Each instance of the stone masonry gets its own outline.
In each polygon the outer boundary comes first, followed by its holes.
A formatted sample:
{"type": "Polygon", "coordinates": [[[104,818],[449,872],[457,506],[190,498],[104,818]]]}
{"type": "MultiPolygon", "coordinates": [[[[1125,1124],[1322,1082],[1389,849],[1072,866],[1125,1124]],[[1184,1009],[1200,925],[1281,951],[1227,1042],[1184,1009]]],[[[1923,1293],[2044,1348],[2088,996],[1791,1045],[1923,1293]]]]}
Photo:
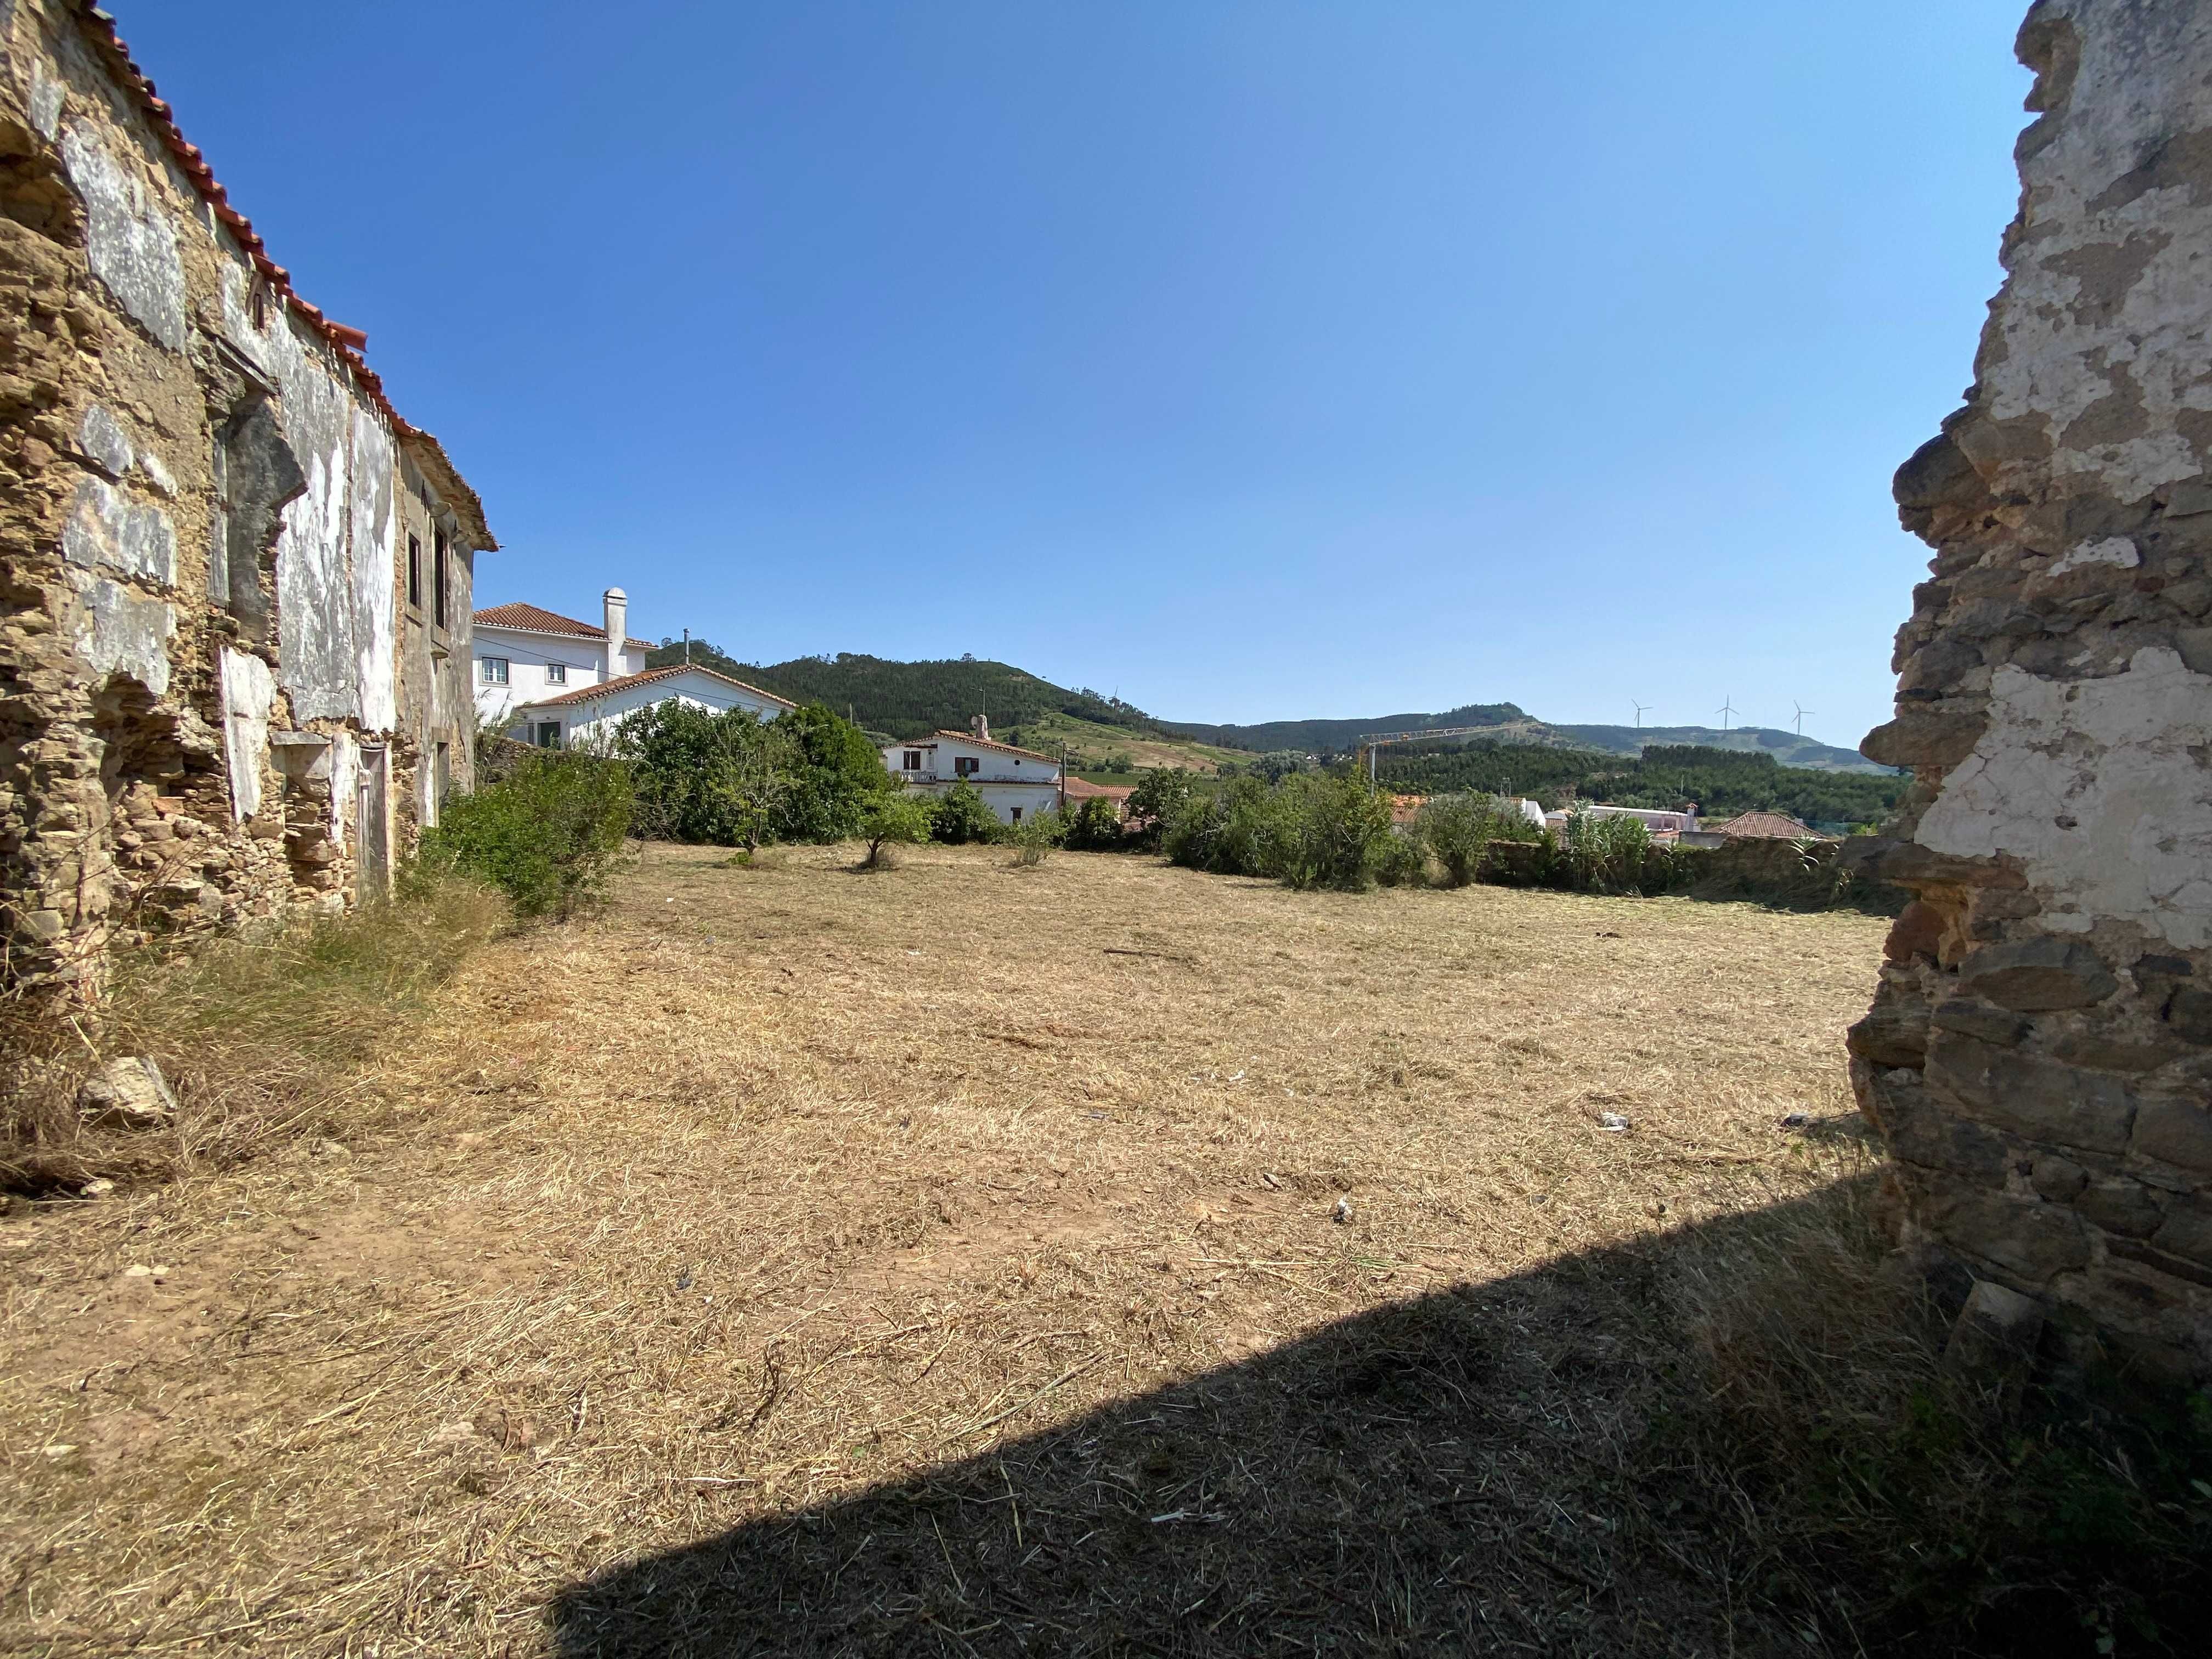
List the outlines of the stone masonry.
{"type": "Polygon", "coordinates": [[[327,319],[299,296],[127,53],[108,15],[79,0],[0,0],[0,984],[70,997],[94,996],[111,943],[271,916],[300,904],[340,907],[380,887],[445,788],[469,783],[472,556],[495,546],[477,499],[433,439],[399,419],[362,356],[365,336],[327,319]]]}
{"type": "Polygon", "coordinates": [[[1873,1010],[1849,1037],[1856,1097],[1890,1148],[1890,1197],[1905,1242],[2036,1300],[2049,1320],[2052,1358],[2103,1359],[2161,1382],[2212,1378],[2212,7],[2154,0],[2038,0],[2019,35],[2018,54],[2037,76],[2016,152],[2023,192],[1966,404],[1896,475],[1902,521],[1936,551],[1897,644],[1898,716],[1867,737],[1864,752],[1916,778],[1885,837],[1851,848],[1862,866],[1916,895],[1890,936],[1873,1010]]]}

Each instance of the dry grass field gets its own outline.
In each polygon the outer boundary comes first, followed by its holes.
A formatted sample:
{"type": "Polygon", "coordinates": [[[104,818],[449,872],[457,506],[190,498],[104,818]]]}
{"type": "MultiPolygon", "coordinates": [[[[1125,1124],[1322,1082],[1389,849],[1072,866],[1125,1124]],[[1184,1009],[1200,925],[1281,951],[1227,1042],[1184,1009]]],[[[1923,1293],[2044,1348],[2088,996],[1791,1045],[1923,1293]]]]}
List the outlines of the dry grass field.
{"type": "Polygon", "coordinates": [[[1309,896],[1116,857],[1064,855],[1024,872],[990,849],[914,848],[893,872],[851,874],[851,849],[792,849],[738,869],[717,850],[654,847],[622,882],[609,915],[484,945],[428,1012],[343,1079],[343,1133],[96,1200],[22,1203],[0,1221],[1,1652],[42,1655],[1449,1652],[1702,1653],[1850,1650],[1843,1624],[1783,1625],[1789,1553],[1666,1461],[1665,1407],[1693,1357],[1681,1313],[1832,1190],[1854,1156],[1841,1034],[1868,1000],[1883,921],[1493,889],[1309,896]]]}

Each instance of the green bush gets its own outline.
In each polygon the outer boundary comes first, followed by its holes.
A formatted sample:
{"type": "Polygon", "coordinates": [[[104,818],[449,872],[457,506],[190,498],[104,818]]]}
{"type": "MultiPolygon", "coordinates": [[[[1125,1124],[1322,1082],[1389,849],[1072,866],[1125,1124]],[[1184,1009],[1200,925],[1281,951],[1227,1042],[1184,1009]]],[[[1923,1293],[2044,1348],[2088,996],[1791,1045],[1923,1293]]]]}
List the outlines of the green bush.
{"type": "Polygon", "coordinates": [[[502,781],[445,803],[440,824],[423,834],[422,859],[429,867],[452,869],[489,883],[508,894],[518,916],[564,918],[602,894],[617,866],[636,805],[631,767],[624,761],[579,752],[536,750],[518,759],[502,781]]]}
{"type": "Polygon", "coordinates": [[[1062,844],[1071,851],[1115,851],[1125,844],[1123,824],[1112,800],[1093,796],[1064,813],[1065,832],[1062,844]]]}
{"type": "Polygon", "coordinates": [[[924,798],[896,787],[880,790],[863,805],[856,832],[868,845],[860,868],[873,870],[890,866],[889,848],[900,844],[917,844],[929,840],[933,825],[930,803],[924,798]]]}
{"type": "Polygon", "coordinates": [[[1414,825],[1389,833],[1377,846],[1371,871],[1376,883],[1387,887],[1424,885],[1428,881],[1431,860],[1428,848],[1414,825]]]}
{"type": "Polygon", "coordinates": [[[1543,832],[1522,815],[1516,804],[1504,798],[1464,793],[1437,796],[1424,804],[1415,821],[1415,830],[1440,867],[1447,887],[1463,887],[1477,879],[1490,844],[1497,841],[1532,842],[1542,839],[1543,832]]]}
{"type": "Polygon", "coordinates": [[[640,834],[675,841],[753,848],[780,841],[831,842],[856,836],[870,802],[889,785],[879,753],[856,726],[819,705],[793,709],[763,725],[740,709],[716,713],[672,701],[638,711],[622,722],[615,751],[631,763],[638,787],[640,834]]]}
{"type": "Polygon", "coordinates": [[[1031,814],[1009,825],[1005,831],[1002,838],[1016,850],[1014,863],[1020,867],[1036,867],[1044,863],[1051,850],[1062,842],[1067,827],[1059,813],[1048,811],[1031,814]]]}
{"type": "Polygon", "coordinates": [[[1406,872],[1404,857],[1389,848],[1394,837],[1389,799],[1370,793],[1364,781],[1350,775],[1301,774],[1271,787],[1255,776],[1237,776],[1211,794],[1190,793],[1162,832],[1162,848],[1174,863],[1218,873],[1272,877],[1297,889],[1325,887],[1357,890],[1371,884],[1382,861],[1395,859],[1391,873],[1402,879],[1406,872]]]}
{"type": "Polygon", "coordinates": [[[944,844],[960,845],[995,840],[1001,826],[974,785],[962,780],[935,800],[931,815],[930,838],[944,844]]]}
{"type": "Polygon", "coordinates": [[[1663,892],[1679,878],[1684,865],[1674,849],[1654,843],[1641,819],[1623,816],[1596,814],[1577,808],[1569,812],[1552,862],[1556,883],[1578,891],[1639,896],[1663,892]]]}
{"type": "Polygon", "coordinates": [[[1190,811],[1194,802],[1201,799],[1195,775],[1183,769],[1156,768],[1146,769],[1127,804],[1139,842],[1149,848],[1163,848],[1175,824],[1190,811]]]}

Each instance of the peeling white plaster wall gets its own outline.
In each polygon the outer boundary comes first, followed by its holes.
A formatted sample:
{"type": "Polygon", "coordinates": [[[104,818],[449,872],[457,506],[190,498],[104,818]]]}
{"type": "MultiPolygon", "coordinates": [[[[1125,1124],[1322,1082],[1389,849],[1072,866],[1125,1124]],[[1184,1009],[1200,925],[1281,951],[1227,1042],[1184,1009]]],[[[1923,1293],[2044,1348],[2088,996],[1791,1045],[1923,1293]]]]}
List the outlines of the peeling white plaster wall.
{"type": "Polygon", "coordinates": [[[397,727],[395,555],[394,451],[390,434],[379,419],[356,408],[352,422],[351,559],[361,724],[368,732],[391,732],[397,727]]]}
{"type": "Polygon", "coordinates": [[[269,720],[276,687],[270,668],[258,658],[226,647],[221,654],[220,686],[227,757],[234,817],[241,823],[255,816],[261,807],[263,777],[269,750],[269,720]]]}
{"type": "Polygon", "coordinates": [[[2181,949],[2212,945],[2212,770],[2196,757],[2212,750],[2212,677],[2191,672],[2172,650],[2151,647],[2137,651],[2124,674],[2070,683],[2043,678],[2007,664],[1994,672],[1990,725],[1922,820],[1917,839],[1935,851],[1962,856],[2012,855],[2021,860],[2030,886],[2050,894],[2044,921],[2055,932],[2087,932],[2100,919],[2132,922],[2181,949]]]}
{"type": "Polygon", "coordinates": [[[341,731],[332,735],[331,751],[331,834],[335,843],[343,852],[350,839],[360,779],[360,753],[358,743],[350,732],[341,731]]]}
{"type": "Polygon", "coordinates": [[[176,630],[173,608],[161,600],[140,597],[113,581],[71,570],[65,573],[81,603],[73,643],[100,683],[118,672],[138,682],[157,696],[167,692],[171,678],[167,644],[176,630]]]}
{"type": "Polygon", "coordinates": [[[176,544],[173,526],[165,513],[95,477],[81,479],[64,532],[64,555],[74,565],[101,568],[165,586],[175,584],[176,544]]]}
{"type": "Polygon", "coordinates": [[[170,350],[182,349],[185,338],[185,281],[174,224],[155,203],[142,180],[117,165],[96,137],[73,125],[63,131],[60,143],[64,167],[87,210],[88,260],[94,274],[105,283],[125,308],[170,350]]]}

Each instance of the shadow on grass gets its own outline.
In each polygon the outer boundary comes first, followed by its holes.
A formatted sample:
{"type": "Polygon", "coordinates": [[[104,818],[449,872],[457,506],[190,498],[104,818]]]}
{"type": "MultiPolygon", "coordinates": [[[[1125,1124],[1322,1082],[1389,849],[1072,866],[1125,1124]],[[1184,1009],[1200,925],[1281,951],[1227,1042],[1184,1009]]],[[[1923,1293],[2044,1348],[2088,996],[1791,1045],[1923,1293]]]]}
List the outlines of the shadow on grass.
{"type": "MultiPolygon", "coordinates": [[[[1964,1550],[1959,1571],[1900,1599],[1890,1563],[1844,1559],[1865,1528],[1894,1522],[1853,1493],[1808,1491],[1830,1472],[1792,1466],[1792,1448],[1730,1446],[1731,1425],[1702,1419],[1706,1376],[1683,1335],[1674,1283],[1692,1255],[1706,1281],[1796,1237],[1834,1237],[1838,1215],[1863,1216],[1863,1185],[1846,1182],[1829,1195],[1366,1313],[1259,1356],[914,1477],[623,1565],[572,1587],[552,1608],[557,1651],[565,1656],[1449,1653],[1663,1654],[1911,1652],[2093,1653],[2104,1623],[2077,1616],[2082,1589],[2014,1582],[1979,1595],[2006,1573],[1964,1550]],[[1807,1504],[1835,1504],[1833,1539],[1804,1526],[1807,1504]],[[1923,1611],[1930,1596],[1954,1615],[1936,1632],[1923,1611]]],[[[1930,1328],[1887,1334],[1874,1365],[1928,1354],[1930,1328]]],[[[1851,1408],[1844,1389],[1801,1402],[1810,1444],[1823,1418],[1851,1408]]],[[[1846,1353],[1798,1355],[1808,1375],[1859,1363],[1846,1353]]]]}

